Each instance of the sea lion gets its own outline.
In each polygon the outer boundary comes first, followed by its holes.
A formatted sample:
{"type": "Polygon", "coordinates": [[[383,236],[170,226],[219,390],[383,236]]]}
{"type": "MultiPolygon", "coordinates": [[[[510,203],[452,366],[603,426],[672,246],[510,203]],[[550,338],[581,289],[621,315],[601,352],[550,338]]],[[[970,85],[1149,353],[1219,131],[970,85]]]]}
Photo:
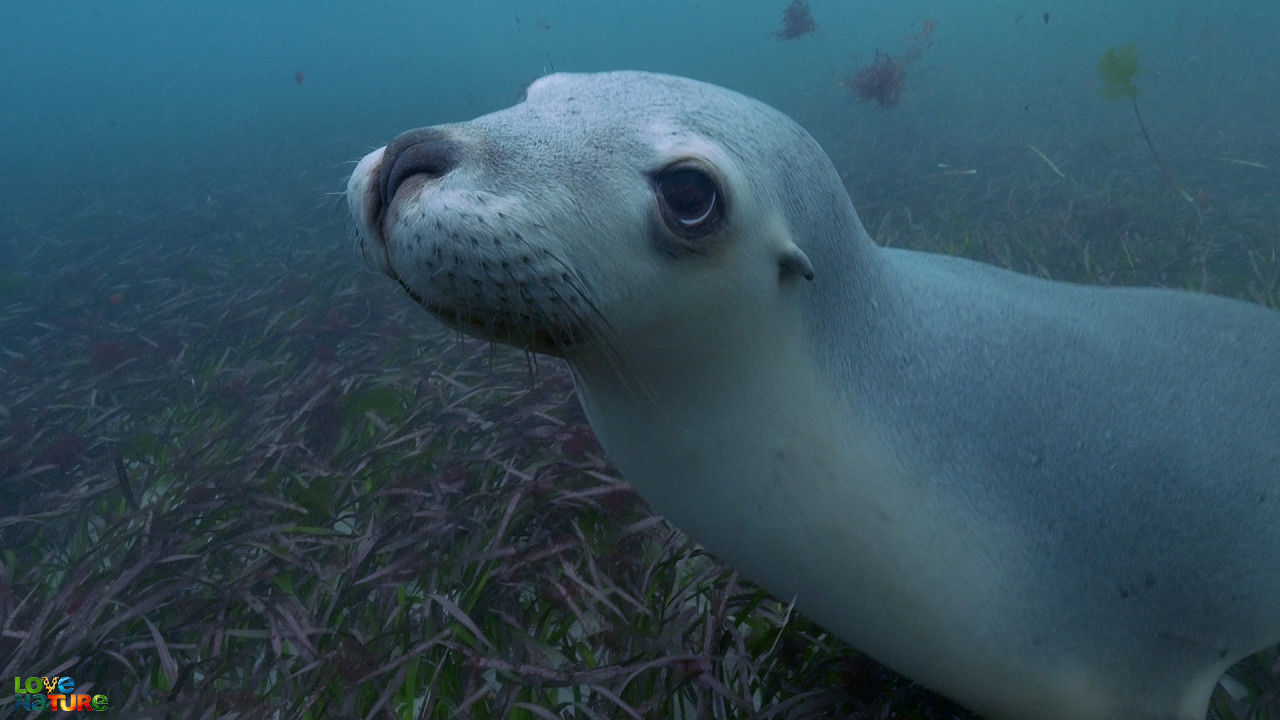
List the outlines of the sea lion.
{"type": "Polygon", "coordinates": [[[521,104],[470,121],[409,131],[360,160],[346,191],[363,256],[439,319],[470,334],[565,358],[588,418],[611,460],[654,509],[742,572],[880,661],[991,718],[1087,720],[1203,720],[1217,678],[1236,660],[1280,640],[1280,314],[1237,300],[1165,289],[1092,287],[1038,279],[955,257],[879,247],[870,240],[830,160],[803,128],[767,105],[713,85],[654,73],[553,74],[533,82],[521,104]]]}

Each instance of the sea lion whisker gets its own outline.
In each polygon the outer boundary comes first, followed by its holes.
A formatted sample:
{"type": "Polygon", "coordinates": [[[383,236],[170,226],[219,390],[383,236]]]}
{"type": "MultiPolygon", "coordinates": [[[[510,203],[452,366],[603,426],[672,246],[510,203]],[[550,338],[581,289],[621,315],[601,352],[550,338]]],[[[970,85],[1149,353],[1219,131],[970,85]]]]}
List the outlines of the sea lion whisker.
{"type": "MultiPolygon", "coordinates": [[[[625,381],[626,377],[639,378],[635,373],[624,372],[625,360],[616,345],[617,331],[592,299],[590,294],[585,288],[586,283],[578,271],[563,260],[551,250],[547,250],[547,256],[559,263],[564,272],[563,280],[586,305],[591,312],[599,319],[599,324],[587,323],[585,316],[578,320],[585,326],[594,328],[604,353],[615,367],[619,379],[625,381]]],[[[654,400],[652,393],[642,385],[643,394],[646,399],[654,400]]]]}
{"type": "Polygon", "coordinates": [[[546,255],[559,264],[567,276],[564,282],[574,289],[578,296],[599,319],[604,328],[616,334],[616,332],[608,319],[591,298],[591,294],[586,289],[587,284],[578,271],[563,260],[553,250],[547,250],[546,255]]]}
{"type": "MultiPolygon", "coordinates": [[[[641,390],[644,398],[656,404],[656,397],[644,384],[637,373],[626,371],[626,361],[614,342],[616,332],[613,327],[590,299],[588,294],[576,284],[582,282],[575,272],[561,261],[568,274],[562,278],[564,283],[575,292],[576,297],[582,299],[601,321],[602,325],[594,327],[597,341],[600,343],[604,356],[608,358],[615,369],[618,379],[627,384],[628,378],[639,381],[641,390]]],[[[569,311],[575,314],[575,322],[583,327],[592,328],[593,326],[571,303],[561,302],[569,311]]],[[[552,290],[559,298],[559,292],[552,286],[552,290]]],[[[557,259],[555,255],[549,252],[547,256],[557,259]]]]}

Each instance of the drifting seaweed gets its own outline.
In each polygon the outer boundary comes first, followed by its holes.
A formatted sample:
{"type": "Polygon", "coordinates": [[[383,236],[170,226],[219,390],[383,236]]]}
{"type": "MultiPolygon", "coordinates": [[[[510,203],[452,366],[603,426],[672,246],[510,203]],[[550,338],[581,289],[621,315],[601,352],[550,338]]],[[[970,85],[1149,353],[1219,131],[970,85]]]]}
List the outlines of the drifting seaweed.
{"type": "Polygon", "coordinates": [[[855,75],[846,78],[839,83],[851,89],[861,102],[874,101],[882,108],[889,109],[898,105],[905,89],[907,68],[922,56],[923,50],[931,46],[933,33],[936,28],[936,21],[926,19],[920,31],[911,37],[912,47],[902,55],[896,58],[877,49],[873,62],[859,69],[855,75]]]}
{"type": "Polygon", "coordinates": [[[881,108],[893,108],[900,102],[905,87],[906,71],[904,63],[877,50],[874,62],[860,69],[854,77],[847,81],[848,86],[854,90],[861,101],[875,101],[881,108]]]}
{"type": "Polygon", "coordinates": [[[813,16],[807,0],[793,0],[783,11],[783,16],[781,27],[773,34],[778,40],[791,40],[814,32],[819,28],[813,16]]]}

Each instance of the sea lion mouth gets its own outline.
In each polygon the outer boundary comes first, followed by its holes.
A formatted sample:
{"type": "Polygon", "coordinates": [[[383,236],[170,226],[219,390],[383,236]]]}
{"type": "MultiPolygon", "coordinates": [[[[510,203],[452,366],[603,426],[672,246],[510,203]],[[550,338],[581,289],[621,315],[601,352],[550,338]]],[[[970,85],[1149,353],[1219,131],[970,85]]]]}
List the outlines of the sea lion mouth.
{"type": "Polygon", "coordinates": [[[530,316],[507,316],[464,311],[451,307],[447,308],[421,301],[410,289],[401,284],[410,295],[421,306],[446,325],[477,338],[507,344],[521,349],[559,357],[565,356],[591,336],[583,326],[567,327],[552,327],[530,316]]]}
{"type": "MultiPolygon", "coordinates": [[[[581,308],[595,309],[583,293],[581,281],[568,281],[564,272],[554,275],[564,283],[559,287],[552,287],[553,275],[540,274],[518,283],[511,277],[504,279],[488,276],[484,282],[468,275],[463,288],[450,272],[443,277],[429,276],[421,291],[403,277],[392,261],[390,247],[394,239],[381,233],[380,228],[369,227],[361,241],[361,249],[369,261],[367,243],[374,244],[373,252],[378,253],[377,268],[396,282],[411,300],[448,326],[477,338],[507,344],[521,349],[562,357],[592,338],[593,334],[581,308]],[[523,312],[513,309],[512,304],[527,308],[523,312]]],[[[486,259],[473,257],[470,264],[480,268],[491,268],[494,264],[486,259]]]]}
{"type": "Polygon", "coordinates": [[[590,334],[583,325],[552,327],[529,315],[511,315],[440,305],[426,300],[406,282],[388,265],[386,274],[396,282],[411,300],[449,327],[477,338],[510,345],[522,349],[555,356],[565,356],[573,347],[590,338],[590,334]]]}
{"type": "Polygon", "coordinates": [[[413,247],[422,251],[417,261],[403,256],[405,244],[376,228],[367,225],[358,232],[359,249],[367,264],[394,280],[410,299],[448,326],[472,336],[554,356],[564,356],[594,336],[589,318],[599,313],[587,294],[586,283],[575,273],[568,270],[547,250],[520,253],[521,269],[504,257],[487,254],[466,242],[459,243],[446,236],[424,235],[413,247]]]}

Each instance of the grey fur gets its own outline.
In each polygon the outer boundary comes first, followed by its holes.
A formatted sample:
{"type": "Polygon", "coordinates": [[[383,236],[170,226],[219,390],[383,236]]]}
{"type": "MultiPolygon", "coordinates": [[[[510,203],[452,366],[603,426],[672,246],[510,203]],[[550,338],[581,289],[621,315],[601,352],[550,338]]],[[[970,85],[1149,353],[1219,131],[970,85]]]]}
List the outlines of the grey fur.
{"type": "Polygon", "coordinates": [[[448,322],[468,316],[467,331],[567,357],[592,424],[614,461],[654,507],[741,569],[872,655],[991,717],[1093,720],[1202,720],[1215,681],[1232,662],[1280,640],[1280,313],[1205,294],[1153,289],[1089,287],[1036,279],[958,258],[877,247],[866,234],[831,162],[804,129],[769,107],[730,91],[684,79],[644,73],[551,76],[535,83],[525,104],[443,129],[463,141],[460,163],[419,199],[397,200],[404,237],[383,237],[370,194],[381,157],[373,153],[353,175],[350,196],[362,243],[390,248],[372,259],[448,322]],[[726,230],[692,252],[672,256],[653,247],[663,236],[644,177],[661,163],[663,139],[697,138],[725,154],[732,199],[726,230]],[[767,288],[721,284],[758,261],[757,244],[777,258],[767,288]],[[666,291],[692,293],[681,314],[661,314],[666,291]],[[530,337],[545,324],[557,339],[539,344],[530,337]],[[499,269],[501,261],[532,256],[515,270],[499,269]]]}

